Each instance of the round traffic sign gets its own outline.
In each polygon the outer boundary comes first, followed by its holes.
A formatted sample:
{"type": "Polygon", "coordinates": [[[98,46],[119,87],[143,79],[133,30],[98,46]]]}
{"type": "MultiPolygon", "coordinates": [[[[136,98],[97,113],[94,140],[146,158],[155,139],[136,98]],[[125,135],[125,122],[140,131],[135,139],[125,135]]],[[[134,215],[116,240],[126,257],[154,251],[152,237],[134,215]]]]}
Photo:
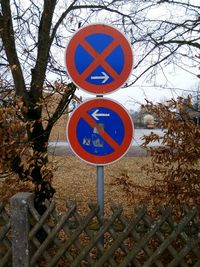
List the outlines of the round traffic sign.
{"type": "Polygon", "coordinates": [[[105,94],[114,91],[123,85],[128,78],[132,70],[133,62],[133,57],[131,45],[122,33],[114,27],[102,24],[92,24],[82,28],[73,35],[68,44],[66,50],[65,59],[67,71],[69,75],[76,85],[87,92],[98,94],[105,94]]]}
{"type": "Polygon", "coordinates": [[[97,165],[105,165],[114,162],[123,156],[127,151],[132,143],[133,133],[133,125],[132,120],[128,112],[120,105],[116,102],[107,98],[97,98],[84,102],[74,110],[68,122],[67,129],[67,137],[70,146],[76,155],[87,162],[97,165]]]}

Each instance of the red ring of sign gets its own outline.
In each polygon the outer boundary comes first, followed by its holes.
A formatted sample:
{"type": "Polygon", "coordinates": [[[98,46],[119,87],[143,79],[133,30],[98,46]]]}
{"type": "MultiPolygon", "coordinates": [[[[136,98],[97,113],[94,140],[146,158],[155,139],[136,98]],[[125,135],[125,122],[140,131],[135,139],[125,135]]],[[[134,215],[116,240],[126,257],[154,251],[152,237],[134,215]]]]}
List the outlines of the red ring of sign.
{"type": "Polygon", "coordinates": [[[68,73],[71,78],[77,86],[88,92],[98,94],[102,94],[109,93],[119,88],[125,83],[129,76],[132,70],[133,62],[133,56],[131,47],[128,41],[124,35],[118,30],[110,26],[102,24],[94,24],[81,28],[70,40],[66,49],[66,57],[65,55],[66,66],[68,73]],[[100,85],[93,84],[85,80],[88,79],[87,78],[97,66],[102,64],[106,65],[107,72],[111,75],[114,80],[108,84],[100,85]],[[100,55],[84,38],[88,36],[97,33],[103,33],[113,37],[113,42],[105,48],[100,55]],[[79,73],[75,64],[75,56],[76,50],[79,44],[83,45],[86,50],[91,54],[94,60],[86,69],[81,75],[79,73]],[[114,49],[119,43],[124,53],[124,66],[122,71],[119,75],[105,60],[105,59],[114,49]]]}
{"type": "Polygon", "coordinates": [[[120,105],[116,102],[107,98],[97,98],[84,102],[75,109],[70,118],[68,122],[67,129],[67,136],[69,144],[71,148],[77,156],[89,163],[97,165],[104,165],[109,164],[117,160],[123,156],[127,151],[132,143],[133,133],[134,128],[133,125],[132,120],[128,112],[120,105]],[[124,125],[124,139],[121,145],[119,145],[105,132],[101,129],[98,129],[99,134],[115,149],[114,152],[108,155],[102,156],[92,154],[86,151],[80,144],[76,134],[77,128],[78,123],[81,118],[86,117],[88,122],[90,126],[94,128],[94,127],[98,128],[98,123],[86,112],[89,110],[97,107],[104,107],[110,109],[114,111],[118,114],[122,121],[124,125]]]}

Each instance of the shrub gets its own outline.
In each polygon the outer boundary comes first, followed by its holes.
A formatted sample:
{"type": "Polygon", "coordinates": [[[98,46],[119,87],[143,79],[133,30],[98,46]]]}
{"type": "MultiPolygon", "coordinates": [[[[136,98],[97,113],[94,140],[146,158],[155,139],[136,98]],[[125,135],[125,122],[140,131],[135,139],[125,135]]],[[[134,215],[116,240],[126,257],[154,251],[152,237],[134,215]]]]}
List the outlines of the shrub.
{"type": "Polygon", "coordinates": [[[172,99],[164,104],[159,103],[157,104],[147,101],[145,108],[148,112],[154,113],[159,119],[157,122],[158,127],[162,128],[163,135],[160,136],[152,132],[150,135],[143,137],[143,144],[142,146],[146,148],[151,157],[151,164],[144,167],[148,174],[149,179],[152,179],[153,183],[150,189],[150,198],[154,204],[165,204],[170,205],[176,208],[186,205],[192,205],[194,204],[200,206],[200,185],[199,181],[200,175],[200,167],[198,166],[200,157],[200,129],[195,125],[190,116],[188,109],[191,105],[191,99],[179,97],[177,100],[172,99]],[[148,145],[158,140],[160,144],[158,147],[148,145]]]}

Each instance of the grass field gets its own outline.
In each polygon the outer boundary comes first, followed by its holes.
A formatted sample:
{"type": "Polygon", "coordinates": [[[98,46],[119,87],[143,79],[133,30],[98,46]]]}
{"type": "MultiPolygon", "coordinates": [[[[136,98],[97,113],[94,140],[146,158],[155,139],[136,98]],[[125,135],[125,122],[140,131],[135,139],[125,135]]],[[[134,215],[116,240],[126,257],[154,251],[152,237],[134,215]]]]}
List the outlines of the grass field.
{"type": "MultiPolygon", "coordinates": [[[[149,179],[143,171],[143,165],[150,161],[150,157],[125,157],[110,165],[104,167],[104,185],[105,205],[106,211],[112,202],[122,205],[124,209],[128,212],[132,205],[135,204],[142,199],[145,192],[140,186],[145,187],[149,185],[149,179]]],[[[60,208],[64,207],[66,200],[69,199],[76,200],[79,208],[83,209],[87,209],[87,203],[91,201],[96,202],[96,181],[97,183],[96,167],[88,164],[73,156],[67,157],[58,157],[57,155],[56,160],[58,161],[53,182],[53,185],[56,190],[55,199],[60,208]]]]}
{"type": "MultiPolygon", "coordinates": [[[[79,209],[83,210],[88,209],[88,202],[96,202],[96,184],[97,180],[96,173],[96,166],[90,165],[73,156],[50,156],[50,159],[56,167],[53,180],[53,185],[56,191],[54,198],[57,203],[57,206],[59,210],[65,209],[65,204],[67,200],[76,200],[79,209]]],[[[105,210],[108,210],[110,206],[113,202],[122,205],[125,210],[129,213],[130,209],[132,209],[132,205],[138,203],[138,201],[142,199],[145,192],[140,186],[148,186],[149,182],[148,178],[143,171],[143,165],[150,161],[150,157],[124,157],[115,163],[114,163],[104,167],[104,184],[105,206],[105,210]],[[130,185],[134,184],[134,188],[130,185]]],[[[5,179],[0,179],[0,199],[7,200],[18,191],[34,190],[30,182],[21,182],[13,176],[5,179]]]]}

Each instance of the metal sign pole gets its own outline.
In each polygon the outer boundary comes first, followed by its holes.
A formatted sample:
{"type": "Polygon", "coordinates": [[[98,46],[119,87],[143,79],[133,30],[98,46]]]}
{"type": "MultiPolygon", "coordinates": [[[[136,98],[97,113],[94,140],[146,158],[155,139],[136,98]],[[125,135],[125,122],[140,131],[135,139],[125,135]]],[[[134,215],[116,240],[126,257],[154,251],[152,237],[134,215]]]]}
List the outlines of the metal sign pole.
{"type": "Polygon", "coordinates": [[[104,166],[97,166],[97,200],[100,211],[99,210],[100,218],[103,219],[104,215],[104,166]]]}
{"type": "MultiPolygon", "coordinates": [[[[97,198],[97,202],[99,207],[99,211],[100,223],[103,223],[104,217],[104,166],[97,166],[97,198]]],[[[99,240],[99,245],[100,243],[103,248],[104,246],[104,237],[102,236],[99,240]]],[[[99,256],[101,256],[100,252],[98,252],[99,256]]]]}
{"type": "MultiPolygon", "coordinates": [[[[97,166],[97,200],[99,208],[99,213],[101,220],[103,220],[104,214],[104,167],[102,164],[101,166],[97,166]]],[[[103,97],[103,95],[99,94],[95,96],[98,97],[96,98],[103,97]]]]}
{"type": "MultiPolygon", "coordinates": [[[[99,208],[99,214],[101,222],[103,222],[104,218],[104,166],[102,165],[100,165],[96,167],[97,171],[97,201],[99,208]]],[[[104,237],[101,237],[99,241],[104,248],[104,237]]],[[[102,97],[103,99],[103,95],[102,94],[98,94],[97,96],[96,94],[96,98],[102,97]]]]}

